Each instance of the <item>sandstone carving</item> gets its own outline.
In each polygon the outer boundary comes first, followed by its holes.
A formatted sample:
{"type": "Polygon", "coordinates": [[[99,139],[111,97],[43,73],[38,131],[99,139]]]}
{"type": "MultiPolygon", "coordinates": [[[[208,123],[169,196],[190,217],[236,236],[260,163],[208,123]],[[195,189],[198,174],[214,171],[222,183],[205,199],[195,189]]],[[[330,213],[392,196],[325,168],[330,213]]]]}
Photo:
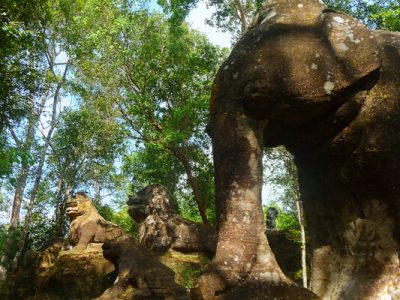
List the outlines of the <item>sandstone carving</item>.
{"type": "Polygon", "coordinates": [[[35,299],[39,300],[46,299],[50,300],[67,299],[77,299],[88,300],[99,296],[112,284],[115,279],[113,275],[114,265],[104,258],[101,251],[92,250],[87,252],[87,249],[62,251],[63,243],[63,239],[55,238],[49,241],[38,251],[31,251],[25,254],[20,269],[13,280],[13,286],[10,291],[9,295],[4,297],[4,299],[35,299]]]}
{"type": "MultiPolygon", "coordinates": [[[[312,260],[312,290],[324,299],[380,299],[397,297],[400,284],[400,245],[399,231],[400,207],[400,33],[372,31],[353,18],[341,13],[330,10],[319,0],[269,0],[252,27],[239,41],[229,57],[221,67],[214,82],[211,100],[211,114],[208,129],[213,141],[218,223],[218,244],[213,266],[199,279],[199,290],[204,299],[229,297],[240,286],[263,285],[271,297],[284,297],[285,293],[272,295],[272,287],[281,286],[293,287],[280,270],[265,237],[261,201],[262,171],[262,148],[283,145],[294,155],[299,171],[301,194],[311,240],[312,260]]],[[[240,288],[236,295],[245,295],[245,290],[240,288]]],[[[252,289],[253,296],[261,295],[252,289]]]]}
{"type": "Polygon", "coordinates": [[[124,234],[124,232],[116,225],[104,219],[98,212],[91,201],[85,193],[80,192],[66,202],[66,213],[71,220],[70,229],[65,244],[65,249],[73,248],[75,249],[85,249],[92,243],[100,245],[106,241],[115,238],[124,234]]]}
{"type": "Polygon", "coordinates": [[[123,236],[104,243],[102,247],[104,257],[113,262],[118,274],[117,279],[113,286],[106,290],[98,299],[101,300],[127,299],[147,299],[152,300],[156,299],[177,300],[185,300],[189,299],[185,289],[174,282],[175,273],[163,264],[147,250],[139,246],[133,238],[127,236],[123,236]]]}
{"type": "Polygon", "coordinates": [[[16,282],[9,299],[48,299],[52,300],[65,299],[92,299],[101,295],[115,280],[113,264],[103,257],[101,245],[108,240],[124,235],[122,229],[101,217],[89,198],[85,193],[79,193],[66,202],[66,213],[71,220],[70,230],[67,239],[53,238],[44,244],[40,251],[32,251],[26,254],[20,271],[17,275],[16,282]]]}
{"type": "Polygon", "coordinates": [[[30,250],[25,253],[21,262],[17,273],[12,275],[8,279],[9,287],[6,288],[10,291],[10,295],[0,295],[0,298],[11,299],[23,299],[27,297],[27,295],[34,295],[36,290],[41,290],[43,286],[45,286],[47,282],[47,272],[55,263],[64,243],[64,239],[55,237],[45,242],[43,246],[37,251],[30,250]]]}
{"type": "Polygon", "coordinates": [[[195,224],[184,219],[175,212],[174,203],[171,193],[164,187],[158,184],[153,184],[142,189],[134,196],[130,196],[128,201],[129,209],[128,211],[131,217],[140,225],[139,232],[139,238],[140,244],[154,251],[162,253],[169,249],[171,249],[186,253],[191,252],[203,252],[209,254],[215,253],[216,241],[216,234],[214,229],[210,226],[202,224],[195,224]]]}
{"type": "Polygon", "coordinates": [[[267,209],[266,214],[266,226],[267,230],[272,230],[276,229],[276,220],[279,214],[278,210],[276,208],[272,207],[271,207],[267,209]]]}
{"type": "Polygon", "coordinates": [[[267,230],[266,233],[269,244],[279,266],[286,276],[298,284],[302,284],[301,269],[302,271],[301,258],[301,253],[300,236],[297,236],[290,232],[286,230],[279,230],[275,229],[273,230],[267,230]]]}

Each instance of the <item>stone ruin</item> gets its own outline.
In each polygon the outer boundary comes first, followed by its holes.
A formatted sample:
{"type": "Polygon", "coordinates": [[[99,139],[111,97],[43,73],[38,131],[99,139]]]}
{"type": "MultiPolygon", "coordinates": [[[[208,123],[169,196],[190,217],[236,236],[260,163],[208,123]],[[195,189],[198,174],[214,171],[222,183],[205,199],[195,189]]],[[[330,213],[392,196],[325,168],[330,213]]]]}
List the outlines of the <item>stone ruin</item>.
{"type": "Polygon", "coordinates": [[[175,283],[175,273],[169,268],[158,260],[158,258],[146,248],[140,246],[134,238],[127,236],[123,236],[106,242],[103,246],[103,256],[113,263],[117,272],[117,279],[114,284],[103,293],[97,300],[132,299],[146,299],[151,300],[155,299],[178,300],[188,300],[190,299],[185,288],[175,283]]]}
{"type": "Polygon", "coordinates": [[[176,212],[172,195],[165,187],[159,184],[153,184],[142,189],[133,196],[129,196],[128,205],[128,213],[139,226],[138,241],[131,237],[125,236],[107,241],[103,246],[103,252],[105,257],[114,263],[115,267],[118,271],[118,280],[98,298],[102,300],[121,299],[189,299],[187,292],[182,288],[182,284],[189,290],[204,267],[208,264],[210,259],[215,252],[216,242],[216,230],[208,225],[194,223],[184,219],[176,212]],[[184,274],[188,271],[195,271],[195,274],[184,274]]]}
{"type": "Polygon", "coordinates": [[[92,202],[85,193],[80,193],[66,202],[66,213],[72,222],[66,240],[58,238],[51,238],[38,252],[32,251],[26,254],[9,299],[46,299],[50,300],[67,299],[79,299],[83,300],[96,298],[101,299],[175,299],[179,300],[189,299],[186,290],[182,287],[175,283],[175,273],[159,261],[157,257],[148,250],[142,247],[132,238],[128,236],[116,225],[104,219],[97,211],[92,202]]]}
{"type": "Polygon", "coordinates": [[[248,31],[243,35],[219,70],[213,85],[210,108],[210,120],[207,129],[212,138],[215,173],[218,232],[217,250],[212,264],[200,278],[198,289],[203,299],[262,299],[266,297],[281,299],[308,299],[316,296],[294,285],[281,271],[266,239],[261,202],[263,148],[283,145],[293,154],[299,173],[299,182],[310,241],[312,259],[311,290],[322,299],[393,299],[399,297],[400,275],[400,184],[400,33],[370,30],[358,20],[339,12],[328,9],[321,0],[268,0],[248,31]]]}
{"type": "Polygon", "coordinates": [[[266,212],[266,229],[269,230],[275,230],[276,228],[276,220],[279,214],[278,210],[277,209],[273,207],[269,207],[266,212]]]}
{"type": "MultiPolygon", "coordinates": [[[[161,257],[167,253],[190,251],[206,253],[216,249],[212,263],[203,273],[191,297],[198,299],[333,299],[399,299],[400,273],[400,201],[400,33],[370,30],[354,18],[326,8],[321,0],[268,0],[248,31],[238,42],[216,76],[212,91],[210,121],[207,129],[212,138],[215,172],[218,237],[216,248],[213,239],[202,240],[208,231],[175,217],[168,202],[142,202],[134,197],[129,201],[131,216],[141,222],[140,243],[159,253],[161,257]],[[296,285],[285,276],[278,264],[264,233],[265,226],[261,203],[262,169],[262,147],[273,147],[283,144],[294,156],[299,172],[299,180],[304,210],[311,241],[312,263],[311,288],[314,294],[296,285]],[[159,214],[165,207],[165,217],[159,214]],[[196,241],[188,240],[193,235],[196,241]]],[[[136,266],[127,264],[128,268],[118,275],[147,298],[154,285],[172,295],[181,293],[180,287],[168,289],[157,281],[138,276],[138,282],[132,281],[131,274],[137,274],[136,266]]],[[[64,274],[60,283],[66,293],[71,292],[72,283],[68,279],[77,281],[66,264],[50,278],[57,281],[55,274],[64,274]]],[[[43,261],[51,265],[57,265],[68,251],[61,251],[57,240],[43,261]],[[55,264],[51,257],[59,251],[55,264]]],[[[125,252],[118,242],[129,245],[132,241],[120,236],[115,244],[108,244],[112,260],[125,252]]],[[[83,249],[88,237],[71,236],[69,245],[83,249]]],[[[110,288],[107,293],[118,291],[130,293],[130,287],[121,283],[110,288]]],[[[100,264],[86,261],[84,265],[74,265],[76,275],[87,266],[100,264]]],[[[161,272],[166,280],[172,279],[172,273],[166,270],[161,272]]],[[[82,278],[82,288],[93,286],[82,278]]]]}
{"type": "Polygon", "coordinates": [[[101,247],[106,240],[125,235],[122,229],[101,217],[88,196],[84,193],[78,193],[66,202],[66,213],[71,221],[67,239],[53,238],[46,242],[39,251],[29,251],[25,256],[16,278],[16,282],[9,298],[14,299],[91,299],[102,294],[107,287],[111,285],[115,277],[113,264],[104,258],[101,247]]]}
{"type": "Polygon", "coordinates": [[[214,228],[208,225],[194,223],[184,219],[176,211],[172,195],[165,187],[159,184],[152,184],[138,191],[136,195],[129,196],[128,203],[129,207],[128,211],[133,220],[139,224],[139,233],[138,239],[141,246],[148,248],[158,255],[160,261],[175,271],[176,275],[176,282],[189,288],[193,287],[198,276],[209,262],[211,257],[214,255],[216,247],[216,232],[214,228]]]}

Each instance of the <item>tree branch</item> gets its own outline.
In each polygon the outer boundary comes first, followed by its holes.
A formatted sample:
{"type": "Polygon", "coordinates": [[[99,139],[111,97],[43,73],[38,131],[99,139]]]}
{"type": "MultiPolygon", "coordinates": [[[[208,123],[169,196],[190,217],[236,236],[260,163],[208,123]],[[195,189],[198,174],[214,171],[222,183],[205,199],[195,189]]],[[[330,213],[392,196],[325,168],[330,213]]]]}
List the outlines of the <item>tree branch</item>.
{"type": "Polygon", "coordinates": [[[12,137],[16,143],[18,148],[20,148],[22,145],[22,143],[17,136],[13,128],[12,127],[8,127],[8,128],[10,132],[12,137]]]}
{"type": "Polygon", "coordinates": [[[243,5],[240,0],[235,0],[235,4],[238,10],[239,14],[238,16],[241,23],[242,34],[246,32],[248,28],[248,23],[245,12],[245,7],[244,9],[243,5]]]}

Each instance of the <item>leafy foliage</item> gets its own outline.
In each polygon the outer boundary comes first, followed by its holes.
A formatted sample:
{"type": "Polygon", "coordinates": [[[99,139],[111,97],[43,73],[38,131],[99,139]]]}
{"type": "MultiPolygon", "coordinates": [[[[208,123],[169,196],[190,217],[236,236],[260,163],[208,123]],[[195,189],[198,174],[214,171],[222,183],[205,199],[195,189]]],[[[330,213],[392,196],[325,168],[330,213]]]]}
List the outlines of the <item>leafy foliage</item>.
{"type": "Polygon", "coordinates": [[[5,262],[6,262],[4,267],[9,270],[11,267],[13,258],[17,252],[18,242],[21,236],[22,228],[18,227],[12,230],[9,230],[9,226],[0,226],[0,254],[1,256],[5,256],[7,258],[5,262]]]}
{"type": "Polygon", "coordinates": [[[10,0],[4,0],[0,6],[0,50],[0,126],[0,130],[12,120],[20,119],[26,112],[29,99],[35,94],[40,93],[40,83],[42,80],[40,72],[32,62],[35,60],[40,60],[40,54],[43,49],[45,42],[45,36],[40,29],[42,25],[50,21],[47,6],[47,0],[24,0],[20,1],[10,0]]]}
{"type": "Polygon", "coordinates": [[[228,1],[218,0],[210,0],[207,5],[214,7],[215,11],[211,17],[207,21],[208,24],[219,29],[223,31],[227,31],[232,33],[236,39],[247,30],[247,28],[254,16],[261,8],[264,1],[260,0],[252,1],[244,0],[232,0],[228,1]]]}
{"type": "Polygon", "coordinates": [[[12,167],[14,163],[17,163],[20,156],[17,154],[19,154],[18,150],[14,147],[10,146],[9,145],[7,141],[1,134],[0,137],[0,179],[3,177],[11,175],[12,171],[12,167]]]}
{"type": "Polygon", "coordinates": [[[296,236],[295,240],[299,241],[300,229],[300,227],[296,213],[296,212],[289,209],[283,205],[278,202],[274,202],[266,206],[263,207],[264,211],[264,214],[266,214],[267,209],[271,207],[275,208],[278,212],[278,215],[276,219],[276,229],[281,230],[285,230],[296,236]]]}
{"type": "Polygon", "coordinates": [[[83,185],[95,181],[101,182],[107,179],[113,169],[113,163],[116,156],[122,149],[123,133],[114,121],[106,118],[99,112],[83,108],[79,110],[68,110],[62,113],[61,119],[56,133],[54,136],[52,146],[53,151],[49,159],[54,172],[57,172],[71,188],[76,188],[78,184],[83,185]]]}
{"type": "Polygon", "coordinates": [[[137,236],[138,229],[137,224],[130,217],[127,212],[127,207],[126,205],[121,207],[118,211],[116,211],[112,208],[110,206],[106,205],[102,204],[104,205],[98,205],[97,207],[99,214],[107,220],[116,224],[121,227],[124,231],[124,232],[133,236],[137,236]]]}
{"type": "Polygon", "coordinates": [[[183,286],[188,290],[189,290],[195,286],[196,282],[199,277],[203,272],[202,268],[193,266],[193,267],[186,269],[181,273],[181,275],[183,278],[183,286]]]}
{"type": "MultiPolygon", "coordinates": [[[[229,32],[233,35],[233,39],[236,40],[246,31],[253,17],[261,8],[264,1],[260,0],[253,1],[249,0],[231,0],[227,1],[219,0],[208,0],[206,3],[208,7],[211,7],[215,10],[211,17],[207,20],[207,24],[208,24],[220,30],[229,32]]],[[[170,1],[160,0],[158,2],[163,9],[167,13],[174,24],[181,23],[188,14],[190,10],[194,8],[201,1],[197,0],[174,0],[170,1]]]]}
{"type": "Polygon", "coordinates": [[[359,19],[372,28],[377,29],[385,29],[395,31],[400,31],[400,2],[397,0],[377,0],[373,1],[361,0],[326,0],[325,2],[330,8],[347,13],[359,19]]]}
{"type": "Polygon", "coordinates": [[[105,110],[113,115],[131,139],[131,148],[135,153],[126,157],[124,171],[132,175],[133,190],[153,182],[161,183],[174,191],[179,182],[185,190],[193,189],[197,205],[208,206],[212,198],[208,188],[212,180],[212,167],[210,163],[209,148],[210,142],[204,130],[207,120],[209,92],[214,75],[224,53],[210,43],[201,35],[191,30],[184,24],[174,27],[160,14],[143,11],[120,10],[115,8],[107,11],[107,15],[102,11],[94,18],[95,22],[103,21],[99,27],[91,25],[80,31],[85,38],[78,48],[72,49],[77,57],[76,71],[77,81],[74,87],[80,94],[85,102],[105,110]],[[106,30],[101,27],[108,23],[106,30]],[[93,91],[89,98],[88,90],[93,91]]]}

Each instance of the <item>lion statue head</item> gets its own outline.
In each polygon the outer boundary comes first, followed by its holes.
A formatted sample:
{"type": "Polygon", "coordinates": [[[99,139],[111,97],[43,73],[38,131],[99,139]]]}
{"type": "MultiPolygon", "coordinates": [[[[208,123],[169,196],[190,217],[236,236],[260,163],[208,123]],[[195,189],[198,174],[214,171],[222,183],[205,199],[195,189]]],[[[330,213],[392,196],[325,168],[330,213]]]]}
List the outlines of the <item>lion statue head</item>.
{"type": "Polygon", "coordinates": [[[68,217],[72,220],[76,219],[77,217],[85,214],[94,209],[95,209],[90,199],[86,193],[84,192],[78,192],[66,201],[65,206],[66,204],[66,213],[68,217]]]}
{"type": "Polygon", "coordinates": [[[173,198],[170,192],[163,186],[159,184],[154,184],[146,187],[138,191],[136,195],[130,195],[127,203],[129,206],[128,212],[129,214],[135,222],[140,223],[144,221],[149,215],[156,215],[162,218],[167,218],[176,214],[175,209],[173,198]]]}

